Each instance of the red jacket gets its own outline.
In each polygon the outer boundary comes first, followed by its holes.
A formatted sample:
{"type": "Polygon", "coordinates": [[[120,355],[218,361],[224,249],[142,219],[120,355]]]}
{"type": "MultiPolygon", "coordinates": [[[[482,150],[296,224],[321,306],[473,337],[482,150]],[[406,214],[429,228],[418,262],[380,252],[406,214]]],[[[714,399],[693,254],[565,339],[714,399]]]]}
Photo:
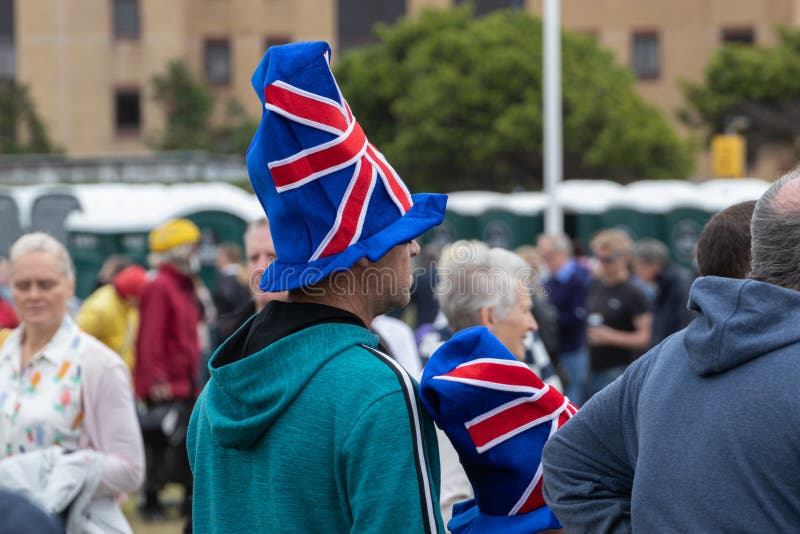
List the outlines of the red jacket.
{"type": "Polygon", "coordinates": [[[162,265],[154,279],[146,285],[141,295],[139,328],[136,344],[134,378],[136,397],[148,400],[150,387],[157,384],[169,384],[174,399],[193,399],[197,393],[195,385],[199,376],[200,349],[198,335],[198,324],[200,320],[200,307],[191,278],[169,265],[162,265]]]}
{"type": "Polygon", "coordinates": [[[1,296],[0,297],[0,328],[7,328],[11,329],[15,328],[19,325],[19,321],[12,305],[1,296]]]}

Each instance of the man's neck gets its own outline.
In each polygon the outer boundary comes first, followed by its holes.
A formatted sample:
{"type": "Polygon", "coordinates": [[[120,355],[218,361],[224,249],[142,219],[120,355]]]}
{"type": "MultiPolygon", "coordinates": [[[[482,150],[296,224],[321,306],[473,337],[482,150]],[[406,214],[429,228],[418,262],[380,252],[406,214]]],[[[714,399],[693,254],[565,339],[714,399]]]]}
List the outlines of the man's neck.
{"type": "Polygon", "coordinates": [[[600,277],[603,284],[607,286],[615,286],[624,282],[629,279],[629,274],[626,272],[621,272],[611,276],[604,276],[600,277]]]}
{"type": "Polygon", "coordinates": [[[357,316],[368,328],[374,318],[377,314],[374,312],[370,301],[363,296],[356,293],[351,293],[344,295],[340,295],[327,291],[321,295],[310,295],[300,292],[292,292],[289,297],[289,302],[301,302],[325,305],[344,310],[357,316]]]}

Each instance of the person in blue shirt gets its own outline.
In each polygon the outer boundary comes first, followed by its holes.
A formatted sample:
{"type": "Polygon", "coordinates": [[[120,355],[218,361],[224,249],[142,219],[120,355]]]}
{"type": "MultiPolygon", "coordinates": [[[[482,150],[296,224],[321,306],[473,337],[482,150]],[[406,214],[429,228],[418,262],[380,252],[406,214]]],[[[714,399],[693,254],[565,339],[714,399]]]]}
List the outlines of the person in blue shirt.
{"type": "Polygon", "coordinates": [[[537,251],[548,267],[550,274],[542,284],[550,302],[558,311],[559,352],[554,358],[566,378],[565,393],[574,403],[581,405],[585,399],[589,370],[589,355],[586,343],[586,319],[585,306],[591,272],[574,258],[572,246],[569,238],[562,234],[553,235],[542,234],[537,241],[537,251]]]}

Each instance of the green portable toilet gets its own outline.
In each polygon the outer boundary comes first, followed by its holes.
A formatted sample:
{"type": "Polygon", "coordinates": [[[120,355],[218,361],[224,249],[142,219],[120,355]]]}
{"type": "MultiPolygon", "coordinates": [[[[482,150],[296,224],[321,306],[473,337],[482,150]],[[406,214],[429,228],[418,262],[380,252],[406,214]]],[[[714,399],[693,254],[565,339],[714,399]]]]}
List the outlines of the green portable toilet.
{"type": "Polygon", "coordinates": [[[201,267],[200,276],[210,291],[215,288],[217,248],[221,243],[229,242],[237,244],[243,248],[243,235],[249,222],[266,216],[255,195],[235,186],[225,183],[194,183],[170,186],[170,195],[181,200],[175,205],[169,218],[181,217],[189,219],[197,225],[202,233],[198,251],[201,267]]]}
{"type": "Polygon", "coordinates": [[[673,260],[690,270],[695,271],[696,244],[706,223],[719,210],[717,202],[724,201],[720,195],[708,195],[703,192],[700,184],[695,182],[691,188],[691,193],[674,199],[673,205],[665,215],[665,226],[667,233],[667,244],[670,250],[673,260]],[[716,196],[716,200],[712,197],[716,196]]]}
{"type": "Polygon", "coordinates": [[[768,189],[770,182],[758,179],[744,179],[731,178],[696,182],[694,196],[679,203],[667,213],[667,217],[670,241],[669,245],[675,260],[688,268],[694,268],[697,241],[705,225],[714,214],[734,204],[745,201],[756,200],[768,189]]]}
{"type": "Polygon", "coordinates": [[[479,239],[491,247],[496,247],[512,249],[517,241],[522,230],[522,224],[520,216],[509,208],[509,203],[511,196],[499,193],[494,193],[490,196],[486,196],[487,204],[485,208],[477,217],[477,221],[479,232],[479,239]]]}
{"type": "Polygon", "coordinates": [[[30,221],[30,230],[34,232],[46,232],[66,246],[67,234],[64,223],[69,214],[82,209],[81,203],[69,187],[48,187],[40,190],[31,204],[30,221]]]}
{"type": "Polygon", "coordinates": [[[695,186],[692,182],[677,180],[654,180],[635,182],[624,187],[623,194],[616,200],[610,204],[608,210],[602,219],[607,227],[619,227],[627,230],[634,241],[643,238],[655,238],[668,245],[671,241],[670,230],[667,215],[672,209],[696,195],[695,186]]]}
{"type": "Polygon", "coordinates": [[[19,207],[15,197],[12,191],[7,189],[0,189],[0,226],[3,230],[0,234],[0,255],[7,257],[11,246],[23,233],[19,207]]]}
{"type": "Polygon", "coordinates": [[[747,178],[730,178],[726,179],[717,179],[704,181],[697,184],[699,196],[703,199],[707,207],[715,213],[732,205],[741,202],[753,200],[758,200],[769,187],[771,182],[759,179],[747,178]]]}
{"type": "Polygon", "coordinates": [[[535,245],[537,237],[544,231],[544,210],[547,204],[547,196],[540,192],[519,192],[508,194],[504,203],[506,212],[514,216],[510,245],[506,247],[512,250],[524,245],[535,245]]]}
{"type": "Polygon", "coordinates": [[[177,185],[145,184],[98,184],[78,187],[77,195],[85,207],[84,212],[72,214],[67,221],[71,250],[75,256],[76,266],[80,264],[78,275],[78,296],[83,298],[91,288],[102,264],[111,253],[125,254],[136,262],[148,267],[148,234],[154,228],[170,219],[183,217],[193,221],[202,230],[199,251],[201,262],[201,276],[210,289],[214,289],[215,277],[216,246],[222,242],[232,242],[243,246],[243,234],[248,222],[264,216],[256,196],[229,184],[207,183],[194,183],[177,185]]]}
{"type": "Polygon", "coordinates": [[[564,227],[565,233],[580,243],[586,250],[593,236],[599,231],[605,228],[603,218],[611,203],[619,198],[624,190],[623,186],[615,182],[604,180],[566,180],[559,184],[557,190],[557,198],[564,212],[564,227]]]}
{"type": "Polygon", "coordinates": [[[487,191],[462,191],[449,194],[445,219],[445,227],[451,242],[462,239],[483,239],[483,230],[481,224],[481,217],[487,210],[500,206],[505,197],[499,193],[487,191]]]}
{"type": "Polygon", "coordinates": [[[76,295],[82,299],[87,297],[94,287],[97,275],[105,260],[112,254],[124,254],[133,261],[147,267],[148,246],[146,236],[162,215],[166,205],[165,186],[145,184],[86,184],[73,186],[73,191],[83,207],[83,211],[70,214],[65,221],[65,230],[67,234],[67,245],[76,268],[76,295]]]}

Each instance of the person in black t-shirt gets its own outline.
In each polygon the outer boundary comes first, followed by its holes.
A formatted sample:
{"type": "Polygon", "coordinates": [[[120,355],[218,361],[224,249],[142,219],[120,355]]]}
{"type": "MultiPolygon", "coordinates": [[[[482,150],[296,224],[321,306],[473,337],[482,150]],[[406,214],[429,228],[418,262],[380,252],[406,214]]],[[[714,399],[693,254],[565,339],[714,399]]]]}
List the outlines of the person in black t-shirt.
{"type": "Polygon", "coordinates": [[[622,230],[603,230],[595,236],[590,245],[596,261],[595,280],[591,283],[586,303],[587,339],[590,349],[590,396],[616,379],[637,356],[648,347],[652,329],[652,316],[646,296],[629,280],[630,276],[628,265],[632,243],[627,234],[622,230]]]}

